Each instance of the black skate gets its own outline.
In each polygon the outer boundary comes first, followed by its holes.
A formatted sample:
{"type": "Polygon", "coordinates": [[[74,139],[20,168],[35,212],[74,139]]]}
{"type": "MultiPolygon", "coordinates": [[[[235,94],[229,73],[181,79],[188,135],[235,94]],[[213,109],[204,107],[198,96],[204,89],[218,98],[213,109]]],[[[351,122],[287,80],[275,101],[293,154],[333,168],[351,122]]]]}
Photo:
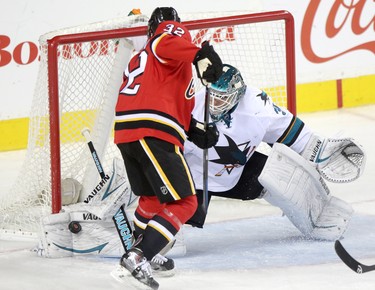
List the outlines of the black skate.
{"type": "Polygon", "coordinates": [[[174,268],[175,268],[173,259],[165,257],[161,254],[157,254],[151,259],[150,264],[154,274],[157,276],[170,276],[174,275],[174,268]]]}

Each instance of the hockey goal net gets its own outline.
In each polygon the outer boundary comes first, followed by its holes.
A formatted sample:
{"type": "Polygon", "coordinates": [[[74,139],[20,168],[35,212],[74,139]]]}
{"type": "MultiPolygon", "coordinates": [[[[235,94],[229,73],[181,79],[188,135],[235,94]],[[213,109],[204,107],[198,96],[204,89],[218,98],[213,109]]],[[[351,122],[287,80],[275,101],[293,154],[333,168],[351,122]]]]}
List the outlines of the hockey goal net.
{"type": "MultiPolygon", "coordinates": [[[[138,15],[57,31],[40,36],[40,67],[30,116],[28,148],[24,164],[10,193],[0,200],[0,217],[1,235],[12,234],[35,236],[39,229],[39,221],[41,217],[51,213],[57,213],[61,208],[61,183],[68,179],[74,179],[83,187],[78,201],[82,201],[99,181],[99,176],[84,139],[81,134],[81,130],[86,127],[90,129],[92,138],[105,169],[109,170],[114,156],[121,156],[113,142],[113,128],[114,110],[123,71],[134,50],[134,45],[145,39],[147,16],[138,15]]],[[[285,11],[274,11],[231,16],[203,15],[196,14],[195,17],[204,20],[189,20],[184,23],[191,32],[194,42],[199,46],[204,40],[209,40],[224,62],[238,67],[247,83],[265,90],[277,104],[295,113],[294,26],[292,15],[285,11]]],[[[197,91],[202,85],[197,79],[195,84],[197,91]]]]}

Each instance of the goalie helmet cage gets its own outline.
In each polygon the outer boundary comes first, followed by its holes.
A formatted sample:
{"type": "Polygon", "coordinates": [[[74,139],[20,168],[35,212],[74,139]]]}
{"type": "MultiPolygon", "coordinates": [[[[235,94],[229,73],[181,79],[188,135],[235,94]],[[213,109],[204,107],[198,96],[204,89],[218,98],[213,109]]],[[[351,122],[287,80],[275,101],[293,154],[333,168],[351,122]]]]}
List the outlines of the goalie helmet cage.
{"type": "MultiPolygon", "coordinates": [[[[79,191],[78,182],[82,185],[79,201],[83,201],[99,181],[99,175],[80,130],[86,127],[90,129],[92,139],[104,168],[108,172],[114,157],[121,157],[117,148],[113,143],[113,132],[114,110],[125,66],[134,51],[135,42],[145,36],[147,31],[147,16],[137,15],[122,18],[116,21],[110,21],[89,25],[83,29],[69,29],[44,35],[40,38],[41,58],[39,72],[32,107],[29,126],[29,140],[25,161],[11,193],[0,201],[0,219],[1,233],[22,234],[20,235],[38,233],[40,217],[51,213],[58,213],[61,209],[62,194],[79,191]],[[75,179],[68,189],[62,187],[62,181],[75,179]]],[[[205,19],[182,22],[190,30],[194,44],[200,45],[204,40],[209,40],[224,62],[233,65],[239,69],[247,84],[265,90],[279,106],[287,107],[292,113],[296,114],[295,86],[294,19],[288,11],[274,11],[210,18],[206,15],[200,17],[205,19]]],[[[196,91],[203,87],[201,83],[195,76],[195,85],[196,91]]]]}

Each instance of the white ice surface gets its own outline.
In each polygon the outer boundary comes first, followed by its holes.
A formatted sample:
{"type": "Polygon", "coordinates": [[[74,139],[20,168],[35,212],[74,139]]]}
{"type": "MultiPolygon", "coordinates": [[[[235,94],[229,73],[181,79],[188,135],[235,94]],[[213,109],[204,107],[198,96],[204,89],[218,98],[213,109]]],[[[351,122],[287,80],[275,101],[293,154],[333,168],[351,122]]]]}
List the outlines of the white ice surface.
{"type": "MultiPolygon", "coordinates": [[[[185,227],[184,232],[187,248],[186,257],[174,256],[177,270],[175,277],[157,278],[161,290],[208,289],[223,290],[249,289],[264,290],[331,289],[369,290],[375,289],[375,271],[359,275],[343,264],[335,254],[332,242],[320,242],[304,240],[300,234],[278,210],[261,201],[239,202],[220,199],[213,202],[210,208],[207,224],[204,229],[185,227]]],[[[375,128],[375,105],[355,108],[299,115],[301,119],[312,128],[323,135],[330,136],[338,134],[353,137],[365,147],[367,154],[367,163],[365,172],[361,178],[350,184],[329,184],[332,194],[351,203],[355,210],[355,214],[342,242],[349,252],[364,264],[375,265],[375,188],[373,180],[375,175],[375,153],[373,149],[375,128]]],[[[133,289],[132,286],[117,282],[109,274],[118,263],[118,259],[105,259],[81,257],[76,258],[48,259],[38,257],[30,250],[36,242],[24,241],[8,241],[0,240],[0,289],[8,290],[13,289],[43,290],[56,289],[133,289]]],[[[0,153],[0,194],[6,194],[16,177],[24,156],[24,151],[0,153]]]]}

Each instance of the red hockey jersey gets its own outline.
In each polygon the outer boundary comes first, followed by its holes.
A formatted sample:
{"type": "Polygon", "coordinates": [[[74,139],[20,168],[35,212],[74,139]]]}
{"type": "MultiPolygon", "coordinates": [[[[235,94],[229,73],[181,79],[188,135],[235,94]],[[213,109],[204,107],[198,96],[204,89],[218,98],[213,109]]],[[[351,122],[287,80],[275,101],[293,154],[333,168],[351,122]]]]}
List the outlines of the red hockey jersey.
{"type": "Polygon", "coordinates": [[[179,146],[182,148],[186,137],[185,133],[189,128],[191,116],[195,100],[194,82],[192,75],[192,63],[199,48],[193,44],[188,30],[180,23],[172,21],[164,21],[158,27],[154,37],[149,39],[144,49],[134,56],[130,61],[124,73],[124,81],[121,87],[116,107],[115,130],[115,144],[135,141],[148,136],[155,137],[179,146]]]}

